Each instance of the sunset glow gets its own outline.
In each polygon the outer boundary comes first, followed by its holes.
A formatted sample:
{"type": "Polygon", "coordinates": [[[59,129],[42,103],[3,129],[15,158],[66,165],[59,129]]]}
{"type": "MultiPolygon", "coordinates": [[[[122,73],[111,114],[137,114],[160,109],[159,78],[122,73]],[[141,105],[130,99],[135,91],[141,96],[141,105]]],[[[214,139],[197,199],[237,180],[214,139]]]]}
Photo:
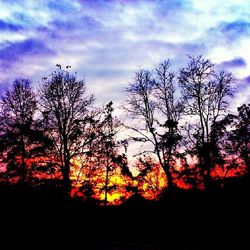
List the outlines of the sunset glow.
{"type": "Polygon", "coordinates": [[[250,249],[249,239],[250,211],[249,201],[250,187],[250,0],[28,0],[0,0],[0,212],[1,218],[0,249],[68,249],[141,249],[145,250],[168,249],[214,249],[250,249]]]}
{"type": "Polygon", "coordinates": [[[158,201],[164,190],[206,190],[211,183],[219,183],[226,179],[239,178],[249,173],[249,140],[250,58],[246,53],[249,46],[250,20],[246,11],[250,8],[249,1],[228,1],[222,5],[217,0],[206,2],[189,0],[179,1],[112,1],[48,0],[35,2],[27,1],[0,1],[0,99],[0,144],[0,178],[5,183],[26,184],[30,182],[34,188],[55,181],[54,189],[59,187],[72,198],[95,202],[101,205],[119,205],[138,195],[147,200],[158,201]]]}

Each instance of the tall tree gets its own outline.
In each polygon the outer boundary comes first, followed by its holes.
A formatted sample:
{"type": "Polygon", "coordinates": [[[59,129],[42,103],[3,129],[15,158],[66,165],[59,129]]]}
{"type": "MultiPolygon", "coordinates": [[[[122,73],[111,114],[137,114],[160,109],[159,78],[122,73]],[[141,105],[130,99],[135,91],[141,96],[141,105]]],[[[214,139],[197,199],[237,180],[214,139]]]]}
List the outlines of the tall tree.
{"type": "Polygon", "coordinates": [[[163,157],[163,168],[166,173],[168,180],[168,184],[171,188],[173,186],[173,182],[171,172],[172,165],[173,161],[173,157],[176,153],[178,143],[181,139],[180,131],[178,127],[181,116],[183,106],[182,101],[182,97],[177,94],[176,83],[176,77],[174,73],[170,71],[170,66],[169,59],[160,64],[158,68],[156,68],[155,85],[155,94],[156,100],[155,102],[161,117],[162,121],[159,118],[158,122],[159,126],[164,128],[164,132],[160,136],[160,148],[162,151],[163,157]]]}
{"type": "Polygon", "coordinates": [[[109,102],[104,108],[95,110],[96,114],[91,123],[90,132],[93,139],[86,145],[85,156],[78,159],[74,172],[76,176],[75,181],[76,179],[75,185],[79,187],[80,185],[79,191],[85,196],[83,197],[90,200],[94,197],[100,199],[105,206],[108,204],[108,196],[119,192],[120,191],[124,194],[125,185],[124,182],[129,181],[131,178],[127,163],[126,155],[119,151],[121,145],[126,145],[126,142],[118,142],[116,136],[120,127],[120,122],[113,114],[113,103],[109,102]]]}
{"type": "Polygon", "coordinates": [[[76,74],[71,74],[66,66],[66,70],[61,69],[61,65],[57,65],[58,69],[48,76],[43,78],[42,85],[40,89],[40,98],[41,110],[45,128],[53,140],[54,150],[59,162],[63,178],[63,182],[64,190],[68,196],[70,195],[71,185],[70,174],[71,164],[71,160],[78,155],[82,154],[84,148],[90,139],[88,136],[88,127],[91,122],[90,113],[89,109],[94,100],[94,96],[86,96],[86,88],[84,80],[77,80],[76,74]]]}
{"type": "Polygon", "coordinates": [[[250,153],[250,104],[244,104],[238,108],[238,114],[236,115],[232,114],[228,114],[219,124],[219,130],[224,138],[223,148],[224,154],[229,156],[231,162],[234,159],[236,160],[230,164],[237,166],[238,168],[240,164],[245,166],[247,174],[250,175],[250,159],[249,161],[250,153]],[[243,164],[242,163],[243,160],[243,164]]]}
{"type": "Polygon", "coordinates": [[[119,122],[117,118],[113,116],[113,103],[109,102],[102,111],[100,116],[96,124],[95,139],[94,143],[95,147],[93,149],[95,156],[99,169],[103,176],[104,180],[104,184],[101,189],[104,193],[104,205],[106,206],[108,203],[108,194],[115,190],[116,186],[110,180],[114,174],[118,175],[117,171],[119,167],[119,165],[123,164],[123,157],[119,154],[118,149],[119,145],[115,137],[116,137],[119,125],[119,122]]]}
{"type": "Polygon", "coordinates": [[[238,152],[241,158],[243,159],[246,166],[247,172],[250,177],[250,125],[250,104],[244,104],[238,108],[238,116],[236,116],[235,128],[232,132],[231,139],[233,141],[235,141],[235,152],[238,152]]]}
{"type": "Polygon", "coordinates": [[[19,174],[21,183],[24,184],[27,178],[27,162],[26,162],[29,157],[29,153],[31,149],[31,143],[34,142],[34,131],[33,127],[34,123],[34,115],[36,111],[37,105],[36,97],[30,85],[30,81],[27,79],[23,79],[19,78],[21,79],[17,79],[13,82],[13,86],[11,90],[7,90],[4,95],[1,99],[0,122],[0,143],[1,145],[0,150],[4,152],[5,159],[8,165],[9,171],[11,167],[16,167],[19,174]]]}
{"type": "Polygon", "coordinates": [[[103,147],[104,153],[106,160],[105,183],[105,187],[104,192],[105,190],[104,204],[106,207],[108,199],[107,198],[109,189],[108,184],[109,186],[109,174],[112,169],[112,162],[115,156],[115,144],[114,140],[115,132],[114,123],[112,102],[110,102],[106,105],[105,112],[105,117],[104,124],[102,124],[107,126],[103,127],[103,134],[102,132],[103,137],[102,139],[103,143],[103,147]]]}
{"type": "Polygon", "coordinates": [[[175,87],[176,79],[175,75],[170,69],[169,61],[164,61],[153,73],[146,70],[140,70],[136,72],[134,82],[130,84],[126,90],[128,94],[127,104],[125,110],[131,114],[133,118],[140,119],[139,123],[140,127],[133,127],[131,128],[141,136],[133,138],[138,141],[149,142],[154,147],[153,151],[156,155],[161,166],[167,176],[168,186],[170,190],[173,186],[173,180],[171,171],[173,158],[180,136],[178,128],[178,124],[181,112],[181,102],[177,101],[177,95],[175,87]]]}
{"type": "Polygon", "coordinates": [[[197,118],[197,123],[195,127],[194,137],[196,142],[196,146],[195,149],[199,159],[205,187],[208,188],[211,182],[211,170],[213,169],[214,165],[212,161],[212,155],[216,150],[216,137],[214,133],[215,131],[213,128],[222,115],[226,113],[228,106],[228,98],[233,96],[232,84],[234,79],[231,73],[227,73],[223,71],[219,73],[215,72],[214,65],[209,60],[205,59],[201,56],[195,57],[190,56],[188,65],[180,70],[179,81],[182,91],[186,114],[197,118]]]}

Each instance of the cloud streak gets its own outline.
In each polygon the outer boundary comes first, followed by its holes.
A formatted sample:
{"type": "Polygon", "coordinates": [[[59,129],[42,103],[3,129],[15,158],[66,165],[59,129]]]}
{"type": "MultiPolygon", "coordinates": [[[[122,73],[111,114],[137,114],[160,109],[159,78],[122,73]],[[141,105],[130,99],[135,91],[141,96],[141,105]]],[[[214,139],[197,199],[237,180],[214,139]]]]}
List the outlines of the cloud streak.
{"type": "MultiPolygon", "coordinates": [[[[163,60],[170,58],[176,70],[187,61],[186,55],[191,54],[196,55],[203,54],[221,67],[233,72],[238,80],[242,82],[249,74],[250,56],[245,52],[250,45],[250,18],[248,12],[250,5],[249,1],[245,0],[238,1],[228,0],[222,5],[219,0],[201,1],[190,0],[154,1],[134,1],[116,0],[106,1],[68,0],[6,1],[0,0],[1,7],[0,20],[0,81],[2,85],[21,75],[32,78],[35,84],[42,76],[47,75],[53,70],[56,63],[64,65],[70,64],[73,70],[78,72],[79,77],[85,77],[89,90],[95,93],[100,103],[109,101],[111,97],[118,101],[122,99],[120,92],[128,83],[132,79],[134,71],[141,67],[152,68],[163,60]]],[[[241,87],[239,91],[244,91],[241,87]]]]}

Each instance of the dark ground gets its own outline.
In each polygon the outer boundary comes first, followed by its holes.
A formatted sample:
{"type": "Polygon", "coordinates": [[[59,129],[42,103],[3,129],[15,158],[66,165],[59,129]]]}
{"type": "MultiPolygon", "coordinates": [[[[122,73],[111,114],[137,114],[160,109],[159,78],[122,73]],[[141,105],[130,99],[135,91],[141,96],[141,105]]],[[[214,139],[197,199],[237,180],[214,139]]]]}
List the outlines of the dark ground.
{"type": "Polygon", "coordinates": [[[117,249],[179,249],[183,250],[192,249],[236,249],[250,249],[250,224],[249,216],[250,212],[248,184],[243,186],[225,190],[216,190],[209,192],[176,191],[174,195],[167,194],[158,202],[149,202],[135,196],[128,202],[122,206],[116,207],[100,207],[83,204],[74,200],[66,202],[59,192],[50,189],[42,192],[22,190],[18,188],[1,187],[0,197],[1,205],[0,213],[1,219],[0,249],[12,248],[19,249],[106,249],[112,250],[117,249]]]}

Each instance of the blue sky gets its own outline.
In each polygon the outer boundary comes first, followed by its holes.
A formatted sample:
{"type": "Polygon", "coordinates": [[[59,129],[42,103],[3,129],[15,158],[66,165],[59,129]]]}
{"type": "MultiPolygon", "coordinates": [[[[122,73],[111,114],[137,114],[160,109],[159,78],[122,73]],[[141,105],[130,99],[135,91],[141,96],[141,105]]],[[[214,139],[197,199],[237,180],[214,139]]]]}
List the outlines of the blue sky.
{"type": "Polygon", "coordinates": [[[89,91],[95,94],[97,98],[97,102],[101,104],[111,100],[118,105],[123,99],[123,91],[126,85],[132,80],[134,72],[140,68],[152,69],[162,61],[169,58],[176,70],[186,64],[188,54],[195,55],[202,54],[217,64],[219,68],[233,72],[237,80],[235,84],[237,95],[231,106],[239,105],[250,100],[250,0],[211,0],[207,1],[195,0],[155,0],[132,0],[99,0],[95,1],[87,0],[0,0],[0,92],[17,77],[27,77],[33,80],[35,86],[43,76],[49,75],[54,69],[57,63],[72,66],[72,70],[78,72],[79,78],[85,78],[89,91]]]}

